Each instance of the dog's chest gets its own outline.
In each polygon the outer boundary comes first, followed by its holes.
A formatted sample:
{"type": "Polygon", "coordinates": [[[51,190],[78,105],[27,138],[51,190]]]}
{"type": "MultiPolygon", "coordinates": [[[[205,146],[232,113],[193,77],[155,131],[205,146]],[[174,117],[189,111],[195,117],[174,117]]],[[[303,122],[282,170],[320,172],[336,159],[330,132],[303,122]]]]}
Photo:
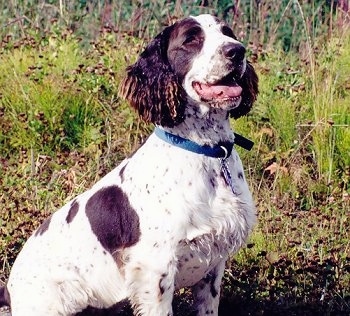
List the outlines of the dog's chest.
{"type": "Polygon", "coordinates": [[[122,188],[129,198],[131,204],[137,212],[140,220],[141,240],[139,249],[137,244],[132,251],[144,252],[145,248],[162,245],[162,251],[172,252],[176,248],[177,271],[175,286],[179,288],[193,285],[203,278],[208,272],[233,251],[237,250],[244,242],[255,221],[254,208],[247,184],[243,175],[243,169],[237,154],[234,150],[228,161],[235,194],[222,175],[220,160],[190,153],[162,142],[151,136],[147,143],[117,170],[119,174],[122,188]],[[159,159],[150,158],[149,152],[157,152],[159,159]]]}
{"type": "Polygon", "coordinates": [[[231,246],[228,240],[224,240],[223,236],[204,235],[190,241],[188,240],[181,241],[178,246],[177,253],[177,272],[175,280],[175,288],[181,288],[187,286],[191,286],[195,284],[211,271],[221,260],[226,259],[231,250],[231,246]]]}

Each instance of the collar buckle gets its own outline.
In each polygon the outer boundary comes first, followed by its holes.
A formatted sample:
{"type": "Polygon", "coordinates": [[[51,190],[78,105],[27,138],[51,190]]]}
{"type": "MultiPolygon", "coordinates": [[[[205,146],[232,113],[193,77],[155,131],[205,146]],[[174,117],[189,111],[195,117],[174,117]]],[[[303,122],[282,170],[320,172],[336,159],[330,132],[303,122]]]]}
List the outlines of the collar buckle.
{"type": "Polygon", "coordinates": [[[225,160],[229,157],[230,153],[229,153],[227,148],[225,146],[221,145],[220,147],[224,152],[225,155],[222,157],[221,158],[221,159],[225,160]]]}

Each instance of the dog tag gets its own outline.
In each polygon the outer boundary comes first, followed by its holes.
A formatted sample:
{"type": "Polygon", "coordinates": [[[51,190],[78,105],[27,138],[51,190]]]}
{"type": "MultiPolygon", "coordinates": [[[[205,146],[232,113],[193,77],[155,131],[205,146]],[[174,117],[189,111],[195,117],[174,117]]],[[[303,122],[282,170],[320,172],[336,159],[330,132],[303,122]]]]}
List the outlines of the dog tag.
{"type": "Polygon", "coordinates": [[[233,194],[236,195],[236,193],[235,188],[234,188],[231,174],[229,170],[228,164],[226,160],[226,158],[222,158],[221,160],[220,158],[221,166],[221,170],[226,183],[231,189],[233,194]]]}

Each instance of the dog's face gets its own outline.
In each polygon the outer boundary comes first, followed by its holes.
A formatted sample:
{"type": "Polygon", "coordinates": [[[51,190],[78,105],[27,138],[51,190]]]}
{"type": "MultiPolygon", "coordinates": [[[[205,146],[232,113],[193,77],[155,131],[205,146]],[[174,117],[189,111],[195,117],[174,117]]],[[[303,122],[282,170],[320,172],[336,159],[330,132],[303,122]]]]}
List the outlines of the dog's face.
{"type": "Polygon", "coordinates": [[[243,45],[237,41],[232,31],[228,26],[209,15],[202,15],[197,17],[183,20],[171,34],[167,55],[169,62],[176,73],[177,73],[188,96],[197,102],[208,104],[210,106],[231,109],[235,108],[240,104],[241,100],[242,89],[237,82],[243,75],[246,69],[245,49],[243,45]]]}
{"type": "Polygon", "coordinates": [[[183,121],[185,107],[189,104],[196,104],[209,108],[214,107],[226,110],[235,118],[248,113],[258,93],[258,80],[254,69],[246,60],[244,46],[235,37],[231,29],[211,15],[202,15],[184,19],[167,28],[154,39],[140,56],[139,60],[127,70],[127,76],[121,86],[121,93],[139,113],[145,120],[165,126],[173,126],[183,121]]]}

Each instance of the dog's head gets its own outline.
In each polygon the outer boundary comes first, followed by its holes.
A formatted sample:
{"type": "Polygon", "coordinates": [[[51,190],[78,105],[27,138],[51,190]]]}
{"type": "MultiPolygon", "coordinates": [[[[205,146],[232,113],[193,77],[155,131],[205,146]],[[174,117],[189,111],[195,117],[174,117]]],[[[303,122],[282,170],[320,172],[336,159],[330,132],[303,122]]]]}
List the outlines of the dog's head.
{"type": "Polygon", "coordinates": [[[228,26],[210,15],[199,15],[201,16],[185,18],[166,28],[148,45],[135,64],[127,68],[127,74],[120,87],[120,93],[138,112],[145,121],[164,126],[171,127],[180,123],[184,120],[185,107],[189,104],[201,105],[207,108],[213,107],[227,110],[233,118],[237,118],[248,113],[258,94],[258,78],[252,66],[245,58],[245,48],[236,38],[228,26]]]}

